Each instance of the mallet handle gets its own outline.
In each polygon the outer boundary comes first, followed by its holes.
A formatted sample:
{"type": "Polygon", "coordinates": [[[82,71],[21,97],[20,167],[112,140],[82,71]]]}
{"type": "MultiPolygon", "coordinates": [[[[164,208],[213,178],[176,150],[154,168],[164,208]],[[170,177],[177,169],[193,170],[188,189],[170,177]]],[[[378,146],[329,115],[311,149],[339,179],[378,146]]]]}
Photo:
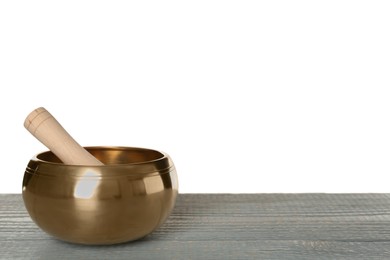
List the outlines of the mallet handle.
{"type": "Polygon", "coordinates": [[[25,120],[24,125],[27,130],[48,148],[65,164],[76,165],[104,165],[74,140],[69,134],[49,112],[41,106],[30,113],[25,120]]]}

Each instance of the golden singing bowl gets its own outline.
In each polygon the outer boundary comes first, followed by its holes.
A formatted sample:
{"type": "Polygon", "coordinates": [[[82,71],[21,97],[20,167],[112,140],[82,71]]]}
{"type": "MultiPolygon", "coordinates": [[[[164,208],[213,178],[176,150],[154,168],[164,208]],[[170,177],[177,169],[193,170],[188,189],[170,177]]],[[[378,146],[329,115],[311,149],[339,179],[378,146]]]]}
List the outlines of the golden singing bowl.
{"type": "Polygon", "coordinates": [[[163,224],[170,214],[174,206],[178,191],[178,185],[176,171],[172,161],[168,155],[162,152],[143,148],[121,147],[85,147],[88,151],[106,165],[100,166],[90,166],[64,165],[51,151],[40,153],[30,160],[25,172],[23,182],[23,197],[26,208],[32,219],[42,230],[59,239],[73,243],[88,244],[112,244],[125,242],[142,238],[163,224]]]}

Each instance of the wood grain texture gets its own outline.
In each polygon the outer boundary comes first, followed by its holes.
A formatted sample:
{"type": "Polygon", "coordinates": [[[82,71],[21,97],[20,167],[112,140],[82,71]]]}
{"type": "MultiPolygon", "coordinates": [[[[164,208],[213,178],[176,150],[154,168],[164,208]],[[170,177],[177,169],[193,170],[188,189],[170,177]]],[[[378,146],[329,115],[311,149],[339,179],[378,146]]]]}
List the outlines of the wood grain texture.
{"type": "Polygon", "coordinates": [[[84,246],[65,243],[52,238],[44,233],[32,222],[24,208],[21,195],[0,195],[0,259],[390,259],[390,194],[242,194],[238,195],[226,194],[180,194],[174,212],[166,223],[152,234],[139,241],[110,246],[84,246]]]}

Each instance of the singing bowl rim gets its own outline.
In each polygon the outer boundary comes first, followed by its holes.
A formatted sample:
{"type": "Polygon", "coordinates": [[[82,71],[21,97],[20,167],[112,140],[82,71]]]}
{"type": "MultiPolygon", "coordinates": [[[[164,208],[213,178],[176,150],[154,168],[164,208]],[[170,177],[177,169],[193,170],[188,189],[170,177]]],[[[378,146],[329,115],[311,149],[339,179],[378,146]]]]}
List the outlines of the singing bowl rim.
{"type": "Polygon", "coordinates": [[[110,152],[115,151],[134,151],[144,153],[152,153],[152,158],[147,160],[141,160],[134,162],[112,163],[101,165],[71,165],[60,162],[46,160],[45,158],[50,157],[57,158],[52,151],[44,151],[37,154],[31,158],[27,167],[33,172],[37,174],[52,175],[57,175],[59,171],[66,171],[68,175],[74,175],[78,176],[81,169],[94,169],[101,173],[110,172],[109,176],[100,175],[97,177],[113,177],[126,175],[137,176],[145,176],[160,175],[169,173],[172,168],[175,167],[170,157],[167,153],[158,150],[147,148],[123,146],[86,146],[85,149],[93,154],[95,152],[102,151],[106,151],[110,152]],[[39,166],[39,174],[34,170],[39,166]]]}

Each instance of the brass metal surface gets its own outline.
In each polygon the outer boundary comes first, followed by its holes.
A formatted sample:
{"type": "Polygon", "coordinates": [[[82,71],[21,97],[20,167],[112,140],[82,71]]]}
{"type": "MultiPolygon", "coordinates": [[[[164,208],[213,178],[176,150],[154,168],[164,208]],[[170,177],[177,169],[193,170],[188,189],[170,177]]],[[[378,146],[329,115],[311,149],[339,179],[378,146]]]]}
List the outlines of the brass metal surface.
{"type": "Polygon", "coordinates": [[[43,230],[53,236],[65,241],[84,244],[112,244],[125,242],[142,238],[163,224],[173,209],[178,191],[177,174],[172,161],[167,154],[150,149],[126,147],[85,147],[88,151],[106,165],[101,166],[65,165],[50,151],[41,153],[30,160],[25,172],[23,182],[23,197],[26,208],[34,222],[43,230]]]}

